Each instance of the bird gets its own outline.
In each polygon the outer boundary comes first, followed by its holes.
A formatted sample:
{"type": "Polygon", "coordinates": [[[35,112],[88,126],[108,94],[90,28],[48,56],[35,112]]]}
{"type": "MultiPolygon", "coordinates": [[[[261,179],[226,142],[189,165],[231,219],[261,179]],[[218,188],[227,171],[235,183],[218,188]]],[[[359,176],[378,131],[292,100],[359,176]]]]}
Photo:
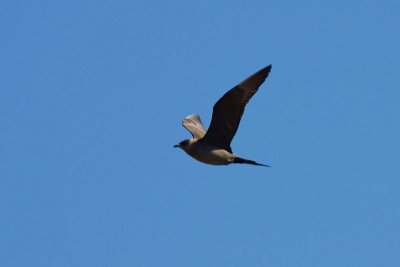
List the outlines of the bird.
{"type": "Polygon", "coordinates": [[[182,120],[182,125],[192,134],[192,138],[184,140],[173,146],[179,148],[195,159],[203,163],[214,165],[227,165],[236,163],[241,164],[249,164],[259,166],[271,167],[269,165],[261,164],[254,161],[243,158],[233,153],[230,144],[237,131],[247,103],[266,79],[271,71],[272,65],[268,65],[247,78],[224,94],[215,104],[213,108],[212,117],[208,130],[206,130],[198,114],[193,114],[186,117],[182,120]]]}

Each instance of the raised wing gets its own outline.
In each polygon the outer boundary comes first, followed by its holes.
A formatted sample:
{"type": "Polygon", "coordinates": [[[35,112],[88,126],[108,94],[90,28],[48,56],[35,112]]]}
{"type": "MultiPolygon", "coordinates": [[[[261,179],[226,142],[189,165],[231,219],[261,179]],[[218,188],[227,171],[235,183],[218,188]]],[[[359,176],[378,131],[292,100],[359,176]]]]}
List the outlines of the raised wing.
{"type": "Polygon", "coordinates": [[[246,105],[250,99],[257,91],[259,87],[266,79],[271,69],[271,64],[270,66],[265,67],[246,79],[223,95],[214,106],[212,118],[209,129],[203,139],[203,141],[213,146],[225,149],[230,152],[231,152],[230,144],[237,131],[243,113],[246,105]]]}
{"type": "Polygon", "coordinates": [[[203,137],[206,133],[206,131],[202,123],[199,115],[195,114],[188,116],[182,120],[182,125],[192,134],[193,138],[199,139],[203,137]]]}

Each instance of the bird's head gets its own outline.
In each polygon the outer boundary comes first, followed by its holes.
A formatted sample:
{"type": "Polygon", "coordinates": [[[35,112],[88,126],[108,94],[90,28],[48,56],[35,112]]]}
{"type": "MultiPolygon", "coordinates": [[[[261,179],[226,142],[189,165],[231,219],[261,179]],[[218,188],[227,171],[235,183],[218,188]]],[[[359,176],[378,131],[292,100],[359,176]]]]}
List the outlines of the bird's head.
{"type": "Polygon", "coordinates": [[[175,149],[176,148],[178,147],[184,150],[188,149],[188,146],[191,144],[191,140],[189,139],[187,139],[182,141],[178,144],[174,145],[175,149]]]}

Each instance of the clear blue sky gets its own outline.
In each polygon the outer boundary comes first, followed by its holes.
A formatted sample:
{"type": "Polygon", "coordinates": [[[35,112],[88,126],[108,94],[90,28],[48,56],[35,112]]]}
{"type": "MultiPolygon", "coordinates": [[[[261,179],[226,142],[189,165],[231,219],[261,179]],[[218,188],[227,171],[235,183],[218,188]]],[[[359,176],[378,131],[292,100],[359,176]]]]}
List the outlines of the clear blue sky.
{"type": "Polygon", "coordinates": [[[0,8],[0,180],[0,266],[6,266],[364,266],[400,266],[400,1],[147,1],[4,1],[0,8]],[[191,135],[181,126],[181,119],[192,113],[201,114],[204,124],[209,125],[213,104],[229,89],[249,75],[268,64],[274,65],[271,74],[247,107],[241,125],[232,145],[235,154],[273,166],[269,168],[241,165],[216,167],[199,163],[171,146],[191,135]]]}

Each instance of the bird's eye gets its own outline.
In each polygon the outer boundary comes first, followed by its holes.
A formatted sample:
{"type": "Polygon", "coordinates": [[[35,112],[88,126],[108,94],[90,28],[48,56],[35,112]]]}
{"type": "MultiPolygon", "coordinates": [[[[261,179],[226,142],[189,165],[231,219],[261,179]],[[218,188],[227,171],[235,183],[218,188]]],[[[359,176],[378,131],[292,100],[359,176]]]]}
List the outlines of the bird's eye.
{"type": "Polygon", "coordinates": [[[180,144],[183,146],[187,145],[188,141],[186,139],[184,142],[183,140],[180,144]]]}

